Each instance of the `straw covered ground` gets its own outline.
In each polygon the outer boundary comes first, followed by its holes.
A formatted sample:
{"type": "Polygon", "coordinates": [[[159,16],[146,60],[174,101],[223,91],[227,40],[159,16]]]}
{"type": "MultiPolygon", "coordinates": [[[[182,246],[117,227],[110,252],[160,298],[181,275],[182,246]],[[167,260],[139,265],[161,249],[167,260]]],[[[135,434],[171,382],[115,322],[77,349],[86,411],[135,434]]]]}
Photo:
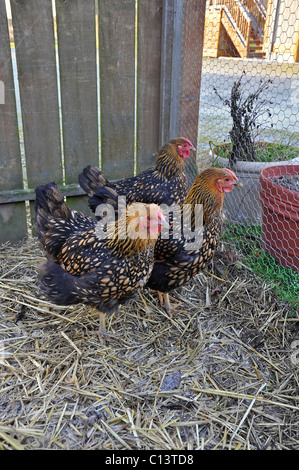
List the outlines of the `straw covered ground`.
{"type": "Polygon", "coordinates": [[[94,333],[98,327],[98,313],[92,308],[82,305],[65,308],[50,304],[41,297],[36,281],[37,266],[44,258],[34,237],[15,246],[2,245],[0,251],[0,449],[63,449],[148,450],[245,449],[299,449],[299,319],[291,315],[288,308],[280,304],[270,287],[264,285],[223,246],[206,272],[173,293],[177,312],[171,320],[160,307],[155,293],[143,291],[117,314],[107,315],[107,330],[115,336],[103,347],[94,333]]]}

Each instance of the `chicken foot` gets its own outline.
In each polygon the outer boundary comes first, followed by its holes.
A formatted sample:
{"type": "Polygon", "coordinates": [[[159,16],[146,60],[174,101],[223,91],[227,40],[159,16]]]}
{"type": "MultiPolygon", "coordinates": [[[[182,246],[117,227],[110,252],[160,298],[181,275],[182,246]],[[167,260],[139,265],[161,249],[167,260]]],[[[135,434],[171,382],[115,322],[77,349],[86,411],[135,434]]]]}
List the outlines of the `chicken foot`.
{"type": "Polygon", "coordinates": [[[170,317],[172,317],[176,312],[173,311],[178,308],[181,304],[181,302],[176,299],[172,297],[170,298],[178,304],[176,305],[171,307],[170,302],[169,294],[168,293],[164,293],[157,291],[159,299],[160,305],[163,307],[170,317]]]}
{"type": "Polygon", "coordinates": [[[106,314],[100,311],[99,314],[99,328],[97,334],[101,345],[105,345],[106,341],[110,341],[113,338],[117,337],[119,335],[116,335],[108,334],[106,330],[106,314]]]}

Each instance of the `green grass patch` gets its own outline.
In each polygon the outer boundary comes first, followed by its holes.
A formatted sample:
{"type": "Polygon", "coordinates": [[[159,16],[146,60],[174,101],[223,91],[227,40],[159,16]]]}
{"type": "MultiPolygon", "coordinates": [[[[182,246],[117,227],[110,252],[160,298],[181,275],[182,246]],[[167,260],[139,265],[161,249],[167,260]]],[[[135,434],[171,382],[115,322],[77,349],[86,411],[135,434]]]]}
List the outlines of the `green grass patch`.
{"type": "Polygon", "coordinates": [[[280,299],[287,302],[290,306],[292,313],[299,303],[299,275],[292,269],[283,267],[277,262],[275,258],[263,250],[262,245],[262,241],[261,226],[256,226],[252,225],[242,226],[232,224],[228,224],[227,229],[224,234],[223,239],[225,241],[233,242],[236,249],[244,255],[243,263],[252,269],[252,270],[260,279],[273,288],[280,299]]]}
{"type": "MultiPolygon", "coordinates": [[[[289,160],[299,156],[299,149],[293,146],[288,145],[284,144],[275,143],[257,142],[255,146],[256,150],[256,161],[261,162],[268,162],[289,160]]],[[[229,159],[232,149],[232,144],[228,143],[221,145],[215,145],[210,141],[210,147],[215,149],[218,157],[226,158],[229,159]]]]}

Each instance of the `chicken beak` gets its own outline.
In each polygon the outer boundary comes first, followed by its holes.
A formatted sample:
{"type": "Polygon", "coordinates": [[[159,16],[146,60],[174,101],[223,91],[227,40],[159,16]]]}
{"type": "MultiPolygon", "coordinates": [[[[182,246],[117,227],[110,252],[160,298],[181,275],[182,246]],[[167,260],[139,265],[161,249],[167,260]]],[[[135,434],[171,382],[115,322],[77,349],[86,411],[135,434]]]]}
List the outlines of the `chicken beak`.
{"type": "Polygon", "coordinates": [[[163,226],[167,228],[169,228],[169,224],[163,215],[159,220],[161,226],[163,226]]]}
{"type": "Polygon", "coordinates": [[[169,228],[169,225],[163,214],[161,214],[159,215],[158,224],[158,232],[160,233],[163,229],[163,227],[169,228]]]}

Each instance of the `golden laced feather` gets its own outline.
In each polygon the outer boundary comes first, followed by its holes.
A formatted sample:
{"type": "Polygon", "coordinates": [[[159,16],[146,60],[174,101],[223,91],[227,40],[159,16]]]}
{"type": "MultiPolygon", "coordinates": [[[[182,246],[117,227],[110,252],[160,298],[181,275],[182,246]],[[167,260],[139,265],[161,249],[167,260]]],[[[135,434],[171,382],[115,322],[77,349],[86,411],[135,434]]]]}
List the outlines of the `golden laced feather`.
{"type": "Polygon", "coordinates": [[[112,253],[122,257],[131,256],[135,253],[139,253],[154,245],[158,237],[158,233],[147,234],[148,228],[142,229],[138,223],[136,223],[136,219],[140,214],[144,214],[145,218],[150,217],[150,206],[138,203],[133,203],[127,207],[125,216],[120,216],[118,220],[114,223],[107,225],[107,228],[105,244],[112,253]]]}
{"type": "Polygon", "coordinates": [[[209,168],[197,176],[183,204],[190,204],[193,208],[195,204],[203,204],[203,224],[205,225],[211,222],[211,218],[214,212],[218,212],[222,209],[224,200],[224,193],[219,191],[217,188],[217,180],[227,176],[226,170],[218,168],[209,168]]]}
{"type": "MultiPolygon", "coordinates": [[[[162,179],[168,180],[172,178],[177,175],[181,175],[184,165],[184,158],[180,156],[177,150],[178,139],[173,139],[166,144],[162,146],[157,157],[156,162],[156,166],[155,170],[162,179]]],[[[182,143],[184,142],[182,139],[182,143]]]]}

